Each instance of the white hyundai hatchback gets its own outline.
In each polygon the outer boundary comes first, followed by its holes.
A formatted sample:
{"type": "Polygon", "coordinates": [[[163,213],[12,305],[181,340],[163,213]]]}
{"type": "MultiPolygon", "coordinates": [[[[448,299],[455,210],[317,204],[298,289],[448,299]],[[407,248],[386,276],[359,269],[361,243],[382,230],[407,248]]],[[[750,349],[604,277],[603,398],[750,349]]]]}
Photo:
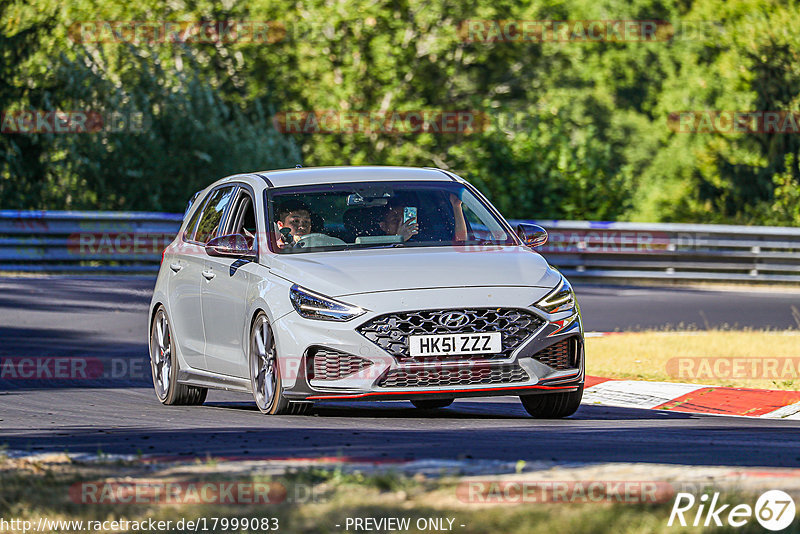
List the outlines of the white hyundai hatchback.
{"type": "Polygon", "coordinates": [[[209,387],[252,394],[260,411],[269,414],[302,414],[318,400],[409,400],[419,409],[447,407],[457,397],[516,395],[533,417],[558,418],[574,414],[581,402],[584,380],[584,338],[579,308],[569,282],[532,249],[548,239],[542,227],[522,224],[513,229],[479,191],[458,176],[440,169],[372,166],[293,169],[235,175],[217,181],[193,198],[176,239],[165,249],[150,308],[149,329],[151,363],[156,394],[163,404],[202,405],[209,387]]]}

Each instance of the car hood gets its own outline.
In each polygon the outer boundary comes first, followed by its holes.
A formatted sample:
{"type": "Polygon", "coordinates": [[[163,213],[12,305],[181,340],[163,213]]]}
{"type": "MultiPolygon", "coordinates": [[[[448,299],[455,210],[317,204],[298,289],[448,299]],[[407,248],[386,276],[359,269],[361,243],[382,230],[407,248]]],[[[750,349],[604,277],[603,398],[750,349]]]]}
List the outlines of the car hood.
{"type": "Polygon", "coordinates": [[[478,287],[553,287],[559,279],[559,274],[550,268],[544,258],[527,247],[518,246],[489,248],[483,247],[446,247],[370,249],[308,253],[274,256],[269,267],[273,273],[309,289],[334,297],[375,292],[435,288],[478,287]]]}

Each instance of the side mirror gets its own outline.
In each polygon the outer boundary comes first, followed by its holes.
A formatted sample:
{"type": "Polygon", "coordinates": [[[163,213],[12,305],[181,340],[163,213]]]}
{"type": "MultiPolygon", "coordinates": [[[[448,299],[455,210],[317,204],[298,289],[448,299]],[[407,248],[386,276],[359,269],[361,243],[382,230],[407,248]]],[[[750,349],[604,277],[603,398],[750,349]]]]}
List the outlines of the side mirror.
{"type": "Polygon", "coordinates": [[[211,256],[249,259],[254,260],[256,256],[249,244],[247,238],[240,234],[231,234],[214,238],[208,242],[205,246],[206,253],[211,256]]]}
{"type": "Polygon", "coordinates": [[[538,225],[522,223],[517,226],[517,234],[526,246],[533,247],[544,245],[548,239],[548,233],[544,228],[538,225]]]}

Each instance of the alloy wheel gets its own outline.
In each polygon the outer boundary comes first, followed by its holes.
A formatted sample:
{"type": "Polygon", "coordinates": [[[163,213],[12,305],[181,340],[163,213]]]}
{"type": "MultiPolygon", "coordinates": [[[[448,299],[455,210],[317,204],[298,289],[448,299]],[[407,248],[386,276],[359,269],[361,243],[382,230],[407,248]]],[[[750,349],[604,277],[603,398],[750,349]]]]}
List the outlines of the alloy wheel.
{"type": "Polygon", "coordinates": [[[159,399],[165,399],[169,393],[170,381],[170,376],[172,368],[172,342],[170,329],[168,319],[164,310],[160,308],[154,320],[151,337],[151,358],[153,365],[153,374],[155,379],[156,391],[159,399]]]}
{"type": "Polygon", "coordinates": [[[251,335],[251,374],[255,399],[260,411],[268,411],[273,404],[277,386],[277,365],[276,350],[273,336],[266,317],[262,315],[255,320],[251,335]]]}

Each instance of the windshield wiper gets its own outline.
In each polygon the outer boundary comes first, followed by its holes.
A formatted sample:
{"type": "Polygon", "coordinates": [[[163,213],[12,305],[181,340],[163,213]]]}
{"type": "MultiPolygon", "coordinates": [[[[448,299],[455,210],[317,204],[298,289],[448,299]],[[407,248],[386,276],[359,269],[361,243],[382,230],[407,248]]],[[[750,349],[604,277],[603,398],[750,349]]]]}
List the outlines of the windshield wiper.
{"type": "Polygon", "coordinates": [[[365,249],[378,248],[385,248],[406,247],[405,243],[371,243],[369,244],[354,244],[346,245],[343,250],[365,249]]]}

